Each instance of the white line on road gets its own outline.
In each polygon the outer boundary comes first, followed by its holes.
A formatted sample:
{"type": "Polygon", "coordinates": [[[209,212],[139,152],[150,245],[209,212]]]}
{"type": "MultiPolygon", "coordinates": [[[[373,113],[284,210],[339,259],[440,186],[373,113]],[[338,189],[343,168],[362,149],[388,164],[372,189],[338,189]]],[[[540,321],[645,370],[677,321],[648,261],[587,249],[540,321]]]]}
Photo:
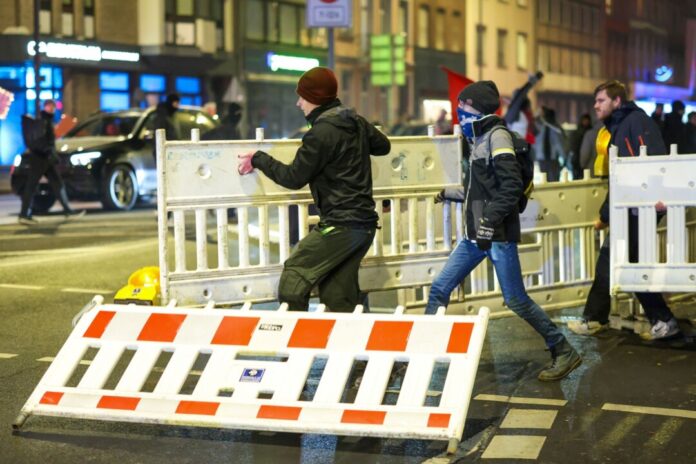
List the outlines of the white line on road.
{"type": "Polygon", "coordinates": [[[0,359],[10,359],[15,357],[19,355],[16,354],[8,353],[0,353],[0,359]]]}
{"type": "Polygon", "coordinates": [[[112,290],[100,289],[93,289],[73,288],[64,288],[60,290],[61,292],[72,293],[76,293],[99,294],[109,294],[114,292],[112,290]]]}
{"type": "Polygon", "coordinates": [[[605,403],[602,407],[603,410],[624,412],[633,413],[665,416],[674,417],[680,417],[692,419],[696,419],[696,411],[691,410],[666,408],[650,407],[605,403]]]}
{"type": "MultiPolygon", "coordinates": [[[[51,362],[55,360],[55,357],[42,357],[44,358],[39,358],[35,361],[42,362],[51,362]]],[[[89,365],[91,364],[91,360],[81,360],[79,363],[79,364],[84,365],[89,365]]]]}
{"type": "Polygon", "coordinates": [[[567,404],[567,400],[563,400],[539,398],[520,397],[488,394],[479,394],[473,400],[504,402],[514,404],[526,404],[541,405],[560,406],[564,406],[567,404]]]}
{"type": "Polygon", "coordinates": [[[33,285],[11,284],[0,284],[0,288],[16,289],[29,290],[41,290],[45,288],[46,287],[33,285]]]}

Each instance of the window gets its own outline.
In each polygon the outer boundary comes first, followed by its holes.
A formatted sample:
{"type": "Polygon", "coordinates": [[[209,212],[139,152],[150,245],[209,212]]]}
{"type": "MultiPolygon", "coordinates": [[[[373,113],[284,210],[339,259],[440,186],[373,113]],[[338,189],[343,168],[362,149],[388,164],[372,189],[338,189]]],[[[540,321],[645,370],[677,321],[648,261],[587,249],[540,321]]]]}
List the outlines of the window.
{"type": "Polygon", "coordinates": [[[478,66],[482,66],[485,65],[485,49],[486,27],[482,25],[478,25],[477,28],[476,61],[478,66]]]}
{"type": "Polygon", "coordinates": [[[216,32],[216,50],[224,50],[224,4],[223,0],[211,0],[211,19],[215,22],[216,32]]]}
{"type": "Polygon", "coordinates": [[[418,25],[417,42],[417,46],[423,48],[427,48],[429,45],[429,28],[430,14],[428,6],[420,6],[418,13],[418,25]]]}
{"type": "Polygon", "coordinates": [[[39,30],[41,34],[52,34],[52,13],[51,0],[40,0],[39,21],[39,30]]]}
{"type": "Polygon", "coordinates": [[[265,39],[265,24],[264,26],[265,12],[264,3],[260,0],[247,0],[247,5],[245,23],[245,34],[247,39],[262,41],[265,39]]]}
{"type": "Polygon", "coordinates": [[[592,9],[589,7],[584,7],[583,10],[583,32],[587,33],[591,33],[592,31],[592,9]]]}
{"type": "Polygon", "coordinates": [[[285,4],[281,4],[280,7],[280,31],[280,42],[290,44],[298,44],[298,34],[299,22],[297,18],[298,12],[298,8],[293,5],[285,4]]]}
{"type": "Polygon", "coordinates": [[[561,3],[556,0],[552,0],[550,3],[550,23],[557,26],[561,24],[561,3]]]}
{"type": "Polygon", "coordinates": [[[62,0],[62,4],[61,25],[62,35],[70,37],[74,35],[74,7],[73,0],[62,0]]]}
{"type": "Polygon", "coordinates": [[[445,9],[439,9],[436,11],[435,22],[435,48],[438,50],[445,50],[445,9]]]}
{"type": "Polygon", "coordinates": [[[526,70],[528,68],[527,47],[527,35],[524,33],[517,33],[517,39],[516,46],[517,52],[516,56],[517,62],[516,64],[518,69],[522,70],[526,70]]]}
{"type": "Polygon", "coordinates": [[[90,38],[90,39],[95,37],[95,24],[94,17],[95,15],[94,0],[83,0],[83,34],[85,38],[90,38]]]}
{"type": "Polygon", "coordinates": [[[549,8],[549,0],[538,0],[538,18],[540,23],[545,24],[549,23],[550,19],[549,8]]]}
{"type": "Polygon", "coordinates": [[[557,73],[561,71],[560,65],[561,61],[560,51],[559,47],[553,46],[549,46],[549,71],[553,73],[557,73]]]}
{"type": "Polygon", "coordinates": [[[571,29],[573,24],[572,11],[572,6],[570,2],[564,2],[560,5],[562,6],[562,26],[567,29],[571,29]]]}
{"type": "Polygon", "coordinates": [[[591,77],[596,78],[600,77],[601,75],[600,62],[600,57],[598,53],[592,53],[591,56],[591,77]]]}
{"type": "Polygon", "coordinates": [[[561,57],[561,61],[559,71],[563,74],[571,74],[572,65],[571,56],[571,51],[566,47],[561,47],[560,49],[561,57]]]}
{"type": "Polygon", "coordinates": [[[610,16],[612,13],[612,4],[613,4],[612,0],[605,0],[605,11],[606,15],[610,16]]]}
{"type": "Polygon", "coordinates": [[[503,29],[498,29],[497,34],[497,66],[500,68],[507,68],[506,52],[508,31],[503,29]]]}
{"type": "Polygon", "coordinates": [[[543,45],[539,44],[537,52],[538,52],[537,63],[539,70],[546,72],[550,72],[549,65],[549,48],[547,45],[543,45]]]}
{"type": "Polygon", "coordinates": [[[464,44],[462,39],[463,35],[462,31],[464,30],[465,25],[462,19],[462,14],[458,11],[454,11],[452,17],[452,33],[450,49],[454,52],[459,52],[463,50],[464,44]]]}
{"type": "Polygon", "coordinates": [[[175,77],[175,90],[180,96],[181,100],[181,104],[188,105],[195,105],[199,106],[202,105],[201,88],[201,82],[199,78],[195,77],[182,76],[182,77],[175,77]]]}
{"type": "Polygon", "coordinates": [[[166,90],[166,80],[163,75],[153,74],[141,74],[139,82],[139,86],[143,93],[144,93],[149,95],[139,103],[141,107],[145,107],[156,104],[164,94],[166,90]]]}
{"type": "Polygon", "coordinates": [[[195,45],[194,0],[166,0],[165,11],[165,40],[167,44],[182,45],[195,45]]]}
{"type": "Polygon", "coordinates": [[[401,1],[399,4],[399,12],[398,31],[399,33],[408,34],[409,30],[408,29],[408,3],[405,1],[401,1]]]}

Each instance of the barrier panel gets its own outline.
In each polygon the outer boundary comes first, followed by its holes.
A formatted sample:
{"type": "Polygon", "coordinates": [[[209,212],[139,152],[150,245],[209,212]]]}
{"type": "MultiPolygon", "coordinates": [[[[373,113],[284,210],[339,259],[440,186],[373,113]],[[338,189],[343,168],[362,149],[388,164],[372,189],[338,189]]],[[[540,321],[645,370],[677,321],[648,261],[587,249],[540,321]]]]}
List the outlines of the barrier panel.
{"type": "MultiPolygon", "coordinates": [[[[237,175],[237,154],[261,148],[285,162],[291,161],[299,144],[297,140],[272,140],[213,142],[198,143],[196,135],[191,142],[167,142],[161,134],[158,139],[160,265],[163,301],[176,300],[181,305],[204,305],[213,299],[219,304],[274,301],[283,261],[289,256],[294,225],[298,239],[306,234],[312,219],[309,206],[313,201],[308,190],[290,191],[276,185],[261,173],[242,176],[237,175]],[[236,219],[228,219],[231,210],[236,210],[236,219]],[[168,227],[167,214],[172,216],[168,227]]],[[[443,187],[461,185],[461,137],[456,135],[431,137],[393,137],[391,154],[384,157],[372,157],[374,194],[382,228],[377,231],[373,245],[361,264],[360,285],[366,291],[396,291],[398,304],[417,311],[422,310],[432,281],[442,268],[456,242],[463,236],[462,205],[457,203],[434,204],[433,198],[443,187]]],[[[597,179],[546,183],[542,177],[521,220],[525,238],[519,249],[528,291],[547,309],[582,305],[593,276],[597,242],[592,225],[606,193],[606,183],[597,179]]],[[[451,300],[450,313],[466,313],[481,305],[503,311],[498,284],[488,263],[484,261],[451,300]]]]}
{"type": "Polygon", "coordinates": [[[30,415],[42,415],[107,420],[263,430],[449,440],[449,451],[454,451],[462,434],[488,321],[488,308],[482,308],[477,316],[404,315],[401,308],[388,315],[362,314],[359,306],[354,313],[301,312],[276,311],[250,309],[247,304],[240,310],[104,305],[95,300],[93,309],[85,312],[23,408],[13,427],[18,430],[30,415]],[[442,392],[439,396],[428,395],[432,388],[442,392]]]}
{"type": "Polygon", "coordinates": [[[610,159],[611,290],[614,295],[620,292],[695,292],[696,282],[696,154],[677,154],[675,144],[670,155],[647,155],[646,147],[642,146],[638,157],[618,157],[616,148],[611,149],[610,159]],[[639,249],[636,262],[630,262],[628,250],[629,215],[637,216],[639,249]],[[657,213],[655,205],[661,201],[666,208],[666,218],[662,220],[666,228],[663,239],[658,238],[657,213]]]}

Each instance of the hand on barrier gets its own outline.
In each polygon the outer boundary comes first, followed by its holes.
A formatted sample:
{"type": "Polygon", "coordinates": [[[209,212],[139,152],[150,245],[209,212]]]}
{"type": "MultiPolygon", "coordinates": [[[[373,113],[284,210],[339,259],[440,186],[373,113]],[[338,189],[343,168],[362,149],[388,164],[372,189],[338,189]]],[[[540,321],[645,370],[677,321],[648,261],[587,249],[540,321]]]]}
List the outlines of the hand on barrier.
{"type": "Polygon", "coordinates": [[[594,229],[598,231],[601,230],[606,229],[608,226],[609,225],[600,220],[602,219],[596,219],[593,225],[594,229]]]}
{"type": "Polygon", "coordinates": [[[476,237],[476,243],[478,248],[483,251],[487,251],[491,249],[492,245],[492,238],[494,233],[494,229],[489,226],[485,218],[481,218],[479,226],[476,237]]]}
{"type": "Polygon", "coordinates": [[[238,173],[241,175],[245,175],[251,173],[254,169],[252,162],[252,158],[256,151],[252,151],[238,155],[238,173]]]}
{"type": "Polygon", "coordinates": [[[437,194],[434,199],[434,203],[436,204],[441,203],[445,201],[445,193],[444,189],[437,193],[437,194]]]}

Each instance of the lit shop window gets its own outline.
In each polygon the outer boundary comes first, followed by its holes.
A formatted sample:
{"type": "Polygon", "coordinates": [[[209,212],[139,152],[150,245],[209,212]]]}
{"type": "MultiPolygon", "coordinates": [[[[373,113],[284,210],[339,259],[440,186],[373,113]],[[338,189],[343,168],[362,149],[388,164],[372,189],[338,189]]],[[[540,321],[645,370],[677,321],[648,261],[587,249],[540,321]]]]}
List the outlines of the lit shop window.
{"type": "Polygon", "coordinates": [[[182,76],[175,79],[175,88],[181,99],[180,103],[184,105],[190,105],[201,106],[202,104],[201,89],[201,82],[199,78],[182,76]]]}
{"type": "Polygon", "coordinates": [[[100,108],[105,111],[123,110],[130,107],[130,97],[129,92],[130,88],[128,72],[100,72],[100,88],[101,92],[100,99],[100,108]]]}

